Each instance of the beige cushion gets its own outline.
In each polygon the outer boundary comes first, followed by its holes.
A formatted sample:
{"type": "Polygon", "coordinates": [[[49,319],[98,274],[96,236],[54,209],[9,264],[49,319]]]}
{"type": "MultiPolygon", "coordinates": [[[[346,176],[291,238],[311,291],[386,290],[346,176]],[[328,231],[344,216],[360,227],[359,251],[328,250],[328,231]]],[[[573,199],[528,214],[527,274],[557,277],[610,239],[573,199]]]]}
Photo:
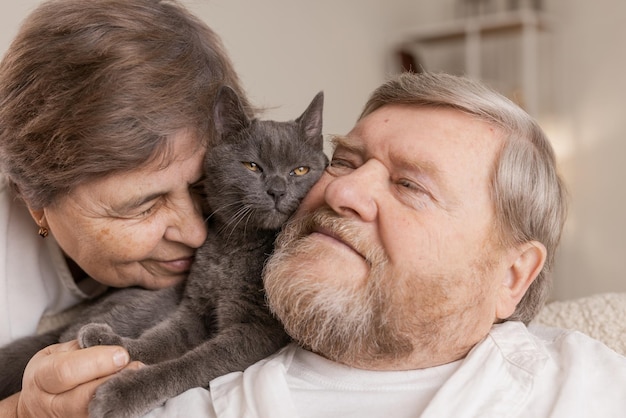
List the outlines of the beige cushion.
{"type": "Polygon", "coordinates": [[[546,305],[532,323],[549,326],[577,330],[599,340],[622,355],[626,355],[626,293],[603,293],[572,300],[552,302],[546,305]]]}

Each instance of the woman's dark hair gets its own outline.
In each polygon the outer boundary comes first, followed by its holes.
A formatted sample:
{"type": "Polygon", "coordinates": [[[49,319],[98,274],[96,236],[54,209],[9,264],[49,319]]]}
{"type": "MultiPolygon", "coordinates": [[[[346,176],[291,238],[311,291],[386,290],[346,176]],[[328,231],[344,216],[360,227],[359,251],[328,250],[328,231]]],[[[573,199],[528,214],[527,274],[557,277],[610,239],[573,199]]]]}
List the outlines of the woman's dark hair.
{"type": "Polygon", "coordinates": [[[210,146],[213,136],[212,108],[215,95],[221,85],[227,84],[234,88],[252,113],[238,78],[218,36],[205,24],[174,0],[51,0],[42,4],[26,19],[0,65],[0,168],[32,209],[40,209],[53,203],[57,197],[70,191],[78,184],[116,172],[131,170],[161,157],[166,165],[170,138],[180,130],[187,130],[205,144],[210,146]]]}

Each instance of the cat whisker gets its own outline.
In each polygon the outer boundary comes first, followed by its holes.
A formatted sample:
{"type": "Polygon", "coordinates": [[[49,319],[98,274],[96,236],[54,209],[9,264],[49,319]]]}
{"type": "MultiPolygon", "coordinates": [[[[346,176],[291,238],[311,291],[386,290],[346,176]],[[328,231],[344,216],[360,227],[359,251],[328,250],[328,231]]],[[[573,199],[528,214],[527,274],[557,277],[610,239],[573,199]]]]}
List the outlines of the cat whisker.
{"type": "MultiPolygon", "coordinates": [[[[246,205],[239,208],[239,210],[232,215],[229,219],[220,229],[220,233],[227,232],[225,231],[230,230],[229,237],[233,234],[236,229],[238,229],[241,222],[245,220],[244,225],[248,225],[248,221],[253,213],[253,212],[250,206],[246,205]]],[[[244,227],[244,233],[245,231],[245,226],[244,227]]]]}
{"type": "MultiPolygon", "coordinates": [[[[230,208],[239,206],[239,202],[232,202],[228,204],[218,207],[220,208],[213,209],[212,207],[212,212],[205,218],[205,222],[212,218],[215,215],[221,212],[227,212],[230,208]]],[[[224,195],[227,193],[221,193],[224,195]]],[[[229,193],[233,195],[235,194],[233,193],[229,193]]]]}

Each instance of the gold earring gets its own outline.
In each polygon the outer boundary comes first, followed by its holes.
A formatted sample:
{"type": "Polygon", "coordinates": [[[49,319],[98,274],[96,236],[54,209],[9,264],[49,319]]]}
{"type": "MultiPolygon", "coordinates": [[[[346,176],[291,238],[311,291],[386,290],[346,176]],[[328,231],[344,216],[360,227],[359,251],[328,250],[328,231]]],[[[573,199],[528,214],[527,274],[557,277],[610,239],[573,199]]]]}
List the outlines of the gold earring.
{"type": "Polygon", "coordinates": [[[49,231],[47,227],[43,226],[44,218],[45,220],[45,215],[38,221],[39,227],[38,234],[43,238],[47,237],[49,233],[49,231]]]}

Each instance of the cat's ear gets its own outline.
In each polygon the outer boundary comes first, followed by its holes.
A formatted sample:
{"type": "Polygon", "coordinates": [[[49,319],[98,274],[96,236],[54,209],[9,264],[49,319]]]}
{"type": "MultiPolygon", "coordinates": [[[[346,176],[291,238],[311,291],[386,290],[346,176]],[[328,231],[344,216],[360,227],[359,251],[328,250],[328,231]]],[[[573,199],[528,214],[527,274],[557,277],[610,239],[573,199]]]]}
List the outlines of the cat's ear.
{"type": "Polygon", "coordinates": [[[302,115],[294,121],[298,123],[303,134],[309,141],[315,141],[315,145],[319,145],[319,149],[323,148],[322,128],[323,112],[323,106],[324,96],[323,91],[320,91],[313,99],[302,115]]]}
{"type": "Polygon", "coordinates": [[[231,87],[224,85],[218,91],[215,102],[213,111],[214,125],[217,132],[222,138],[233,132],[237,132],[249,126],[251,122],[247,115],[237,94],[231,87]]]}

